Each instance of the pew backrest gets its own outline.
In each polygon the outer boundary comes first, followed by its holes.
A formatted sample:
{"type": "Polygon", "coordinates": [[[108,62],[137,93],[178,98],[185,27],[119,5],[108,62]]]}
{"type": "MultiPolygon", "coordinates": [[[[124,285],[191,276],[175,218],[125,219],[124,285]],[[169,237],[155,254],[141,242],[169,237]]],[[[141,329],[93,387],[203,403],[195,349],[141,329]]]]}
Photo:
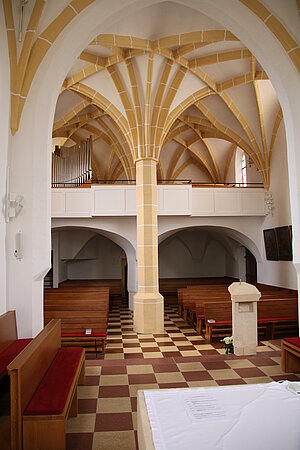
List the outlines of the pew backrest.
{"type": "Polygon", "coordinates": [[[52,362],[61,345],[61,327],[60,320],[52,320],[27,346],[8,366],[8,372],[10,376],[10,387],[11,403],[13,404],[11,416],[11,438],[12,450],[18,449],[22,449],[22,414],[52,362]]]}
{"type": "Polygon", "coordinates": [[[204,309],[205,321],[209,320],[222,321],[228,321],[232,320],[232,306],[231,302],[227,302],[226,301],[222,302],[212,302],[204,303],[204,309]]]}
{"type": "Polygon", "coordinates": [[[17,340],[17,335],[16,316],[15,311],[8,311],[0,316],[0,353],[6,349],[10,345],[17,340]]]}

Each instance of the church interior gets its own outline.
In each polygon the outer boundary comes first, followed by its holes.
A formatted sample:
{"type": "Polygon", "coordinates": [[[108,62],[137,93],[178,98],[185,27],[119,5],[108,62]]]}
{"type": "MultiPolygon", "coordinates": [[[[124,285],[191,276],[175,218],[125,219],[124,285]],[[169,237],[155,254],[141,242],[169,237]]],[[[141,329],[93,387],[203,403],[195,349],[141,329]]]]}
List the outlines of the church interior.
{"type": "Polygon", "coordinates": [[[244,448],[297,449],[300,444],[299,420],[300,366],[299,307],[300,255],[300,125],[300,0],[113,0],[3,0],[0,4],[0,99],[2,148],[0,152],[0,190],[2,201],[0,228],[0,440],[4,450],[150,450],[168,448],[239,449],[244,435],[244,448]]]}

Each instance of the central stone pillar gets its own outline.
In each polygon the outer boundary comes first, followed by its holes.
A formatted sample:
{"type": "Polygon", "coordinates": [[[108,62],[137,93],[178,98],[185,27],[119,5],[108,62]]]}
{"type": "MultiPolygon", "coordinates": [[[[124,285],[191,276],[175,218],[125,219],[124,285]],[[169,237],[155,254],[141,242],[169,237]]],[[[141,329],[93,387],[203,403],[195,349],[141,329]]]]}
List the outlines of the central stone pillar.
{"type": "Polygon", "coordinates": [[[157,225],[157,186],[156,169],[157,161],[150,158],[138,160],[136,163],[136,187],[137,209],[137,261],[138,283],[138,291],[134,298],[134,331],[138,333],[162,333],[164,329],[164,306],[163,297],[159,294],[158,273],[158,248],[157,225]]]}

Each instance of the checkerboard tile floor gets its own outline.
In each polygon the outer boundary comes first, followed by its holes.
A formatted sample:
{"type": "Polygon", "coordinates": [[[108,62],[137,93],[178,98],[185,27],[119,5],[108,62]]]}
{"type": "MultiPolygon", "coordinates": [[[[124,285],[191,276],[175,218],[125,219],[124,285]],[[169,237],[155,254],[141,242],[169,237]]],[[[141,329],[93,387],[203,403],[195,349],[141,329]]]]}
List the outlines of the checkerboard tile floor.
{"type": "Polygon", "coordinates": [[[137,390],[144,389],[183,388],[203,386],[217,386],[256,383],[265,383],[282,379],[299,380],[300,374],[283,374],[280,367],[280,342],[261,342],[257,349],[257,356],[245,357],[237,357],[233,355],[226,355],[221,343],[207,344],[191,327],[178,317],[176,309],[167,306],[165,310],[165,330],[164,334],[148,335],[138,335],[133,332],[132,313],[122,305],[116,305],[109,315],[108,340],[105,358],[97,359],[89,355],[86,364],[86,384],[78,388],[79,413],[77,417],[69,419],[67,423],[67,450],[138,450],[137,437],[137,390]]]}

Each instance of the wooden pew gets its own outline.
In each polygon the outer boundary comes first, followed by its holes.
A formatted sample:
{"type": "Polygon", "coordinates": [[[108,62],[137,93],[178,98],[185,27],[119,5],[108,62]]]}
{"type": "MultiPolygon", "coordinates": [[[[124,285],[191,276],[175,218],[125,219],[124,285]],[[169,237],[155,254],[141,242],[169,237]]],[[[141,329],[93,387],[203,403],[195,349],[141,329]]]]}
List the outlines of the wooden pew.
{"type": "Polygon", "coordinates": [[[283,372],[293,372],[300,373],[300,337],[294,337],[292,338],[288,338],[282,339],[281,344],[281,367],[283,372]]]}
{"type": "Polygon", "coordinates": [[[107,328],[109,304],[109,292],[108,288],[100,288],[82,289],[74,290],[64,289],[59,289],[45,290],[44,305],[44,321],[46,325],[51,319],[56,318],[61,319],[62,325],[62,342],[63,346],[72,346],[77,345],[85,347],[87,351],[96,352],[96,357],[100,350],[104,355],[107,336],[107,328]],[[91,334],[86,334],[86,329],[92,329],[91,334]]]}
{"type": "MultiPolygon", "coordinates": [[[[228,291],[228,287],[225,285],[221,287],[219,286],[214,286],[208,289],[207,285],[204,290],[203,287],[194,286],[188,287],[180,292],[180,297],[182,301],[183,316],[184,320],[188,322],[193,326],[195,321],[198,317],[198,315],[203,314],[203,312],[197,312],[197,306],[200,305],[200,306],[204,304],[204,302],[210,298],[215,298],[215,302],[219,296],[220,301],[226,300],[230,300],[230,295],[228,291]]],[[[273,290],[268,290],[262,293],[261,300],[273,299],[271,300],[280,299],[297,299],[297,291],[286,289],[279,288],[272,291],[273,290]]]]}
{"type": "Polygon", "coordinates": [[[15,311],[8,311],[0,316],[0,379],[6,375],[7,371],[7,367],[12,360],[27,346],[32,339],[18,339],[17,331],[16,316],[15,311]]]}
{"type": "Polygon", "coordinates": [[[203,329],[205,333],[206,331],[205,314],[205,307],[204,309],[205,304],[210,303],[219,303],[223,304],[223,302],[229,303],[231,306],[231,300],[227,297],[218,296],[216,297],[207,297],[207,298],[197,302],[196,305],[196,330],[198,334],[203,335],[203,329]]]}
{"type": "MultiPolygon", "coordinates": [[[[178,297],[178,290],[191,287],[195,285],[200,286],[205,285],[210,287],[225,284],[229,286],[232,282],[237,281],[236,279],[228,277],[201,277],[197,278],[159,278],[159,291],[165,300],[165,304],[180,304],[178,297]]],[[[181,316],[180,311],[181,307],[179,305],[179,315],[181,316]]]]}
{"type": "Polygon", "coordinates": [[[120,298],[122,295],[122,285],[120,279],[79,279],[77,280],[65,280],[59,284],[59,289],[66,289],[89,288],[108,288],[109,290],[110,299],[120,298]]]}
{"type": "Polygon", "coordinates": [[[65,450],[65,427],[67,416],[77,416],[77,384],[84,384],[85,378],[85,356],[84,349],[78,348],[61,348],[61,333],[60,320],[52,320],[28,345],[14,360],[8,367],[8,372],[10,376],[11,406],[11,450],[65,450]]]}
{"type": "Polygon", "coordinates": [[[258,302],[258,325],[266,327],[267,333],[267,339],[275,339],[275,333],[279,331],[281,327],[286,327],[286,326],[295,328],[298,322],[298,302],[296,298],[288,298],[274,299],[264,299],[258,302]]]}
{"type": "Polygon", "coordinates": [[[231,336],[232,322],[232,306],[231,302],[225,302],[213,302],[205,303],[204,305],[205,325],[206,323],[205,339],[210,343],[212,342],[213,330],[217,329],[219,334],[222,335],[229,333],[231,336]]]}
{"type": "Polygon", "coordinates": [[[222,300],[226,298],[230,301],[230,296],[226,285],[225,287],[214,289],[203,289],[199,290],[187,288],[182,294],[183,302],[182,300],[183,314],[183,319],[193,325],[194,320],[196,313],[196,306],[199,304],[203,304],[206,299],[211,298],[215,298],[219,297],[222,300]]]}
{"type": "MultiPolygon", "coordinates": [[[[297,305],[297,299],[293,298],[284,298],[280,299],[266,299],[258,301],[257,324],[260,329],[263,327],[266,331],[266,339],[274,339],[276,332],[280,331],[280,326],[287,326],[295,330],[298,322],[297,305]]],[[[213,331],[218,330],[219,335],[223,335],[226,332],[231,330],[232,314],[232,305],[230,301],[215,302],[204,302],[204,314],[206,327],[205,338],[210,342],[212,341],[213,331]],[[214,322],[208,322],[212,320],[214,322]]]]}

